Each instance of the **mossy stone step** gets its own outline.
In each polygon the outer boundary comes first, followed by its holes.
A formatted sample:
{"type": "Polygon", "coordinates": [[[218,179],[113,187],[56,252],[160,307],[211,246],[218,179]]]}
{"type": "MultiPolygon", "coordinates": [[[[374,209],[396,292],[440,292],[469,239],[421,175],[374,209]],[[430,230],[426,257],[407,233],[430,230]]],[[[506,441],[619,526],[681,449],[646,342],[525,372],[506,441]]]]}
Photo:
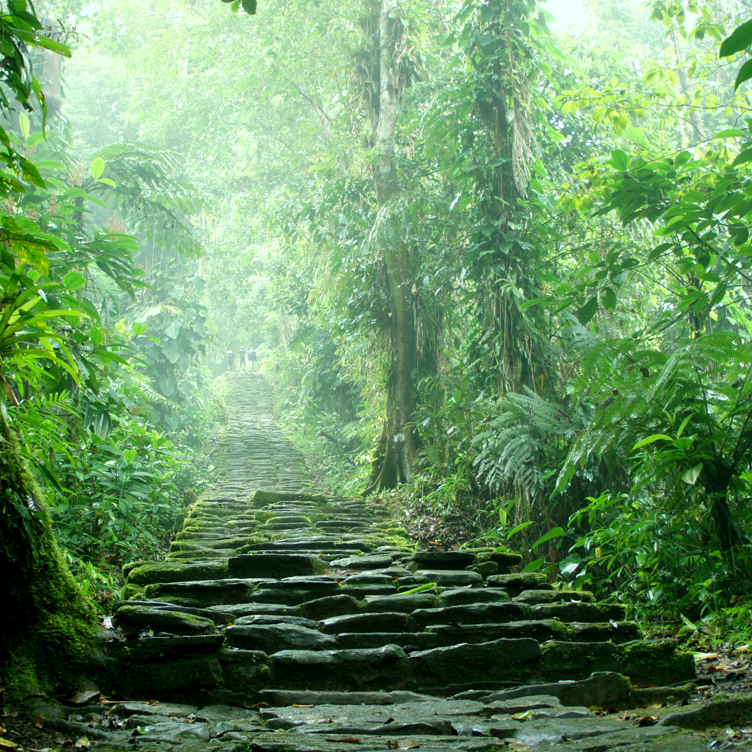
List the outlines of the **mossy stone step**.
{"type": "Polygon", "coordinates": [[[529,620],[532,614],[530,607],[523,604],[507,602],[499,603],[486,603],[423,609],[417,609],[411,614],[410,621],[412,628],[418,631],[434,624],[469,624],[500,623],[529,620]]]}
{"type": "Polygon", "coordinates": [[[143,631],[166,632],[178,635],[215,635],[219,633],[213,620],[174,610],[170,610],[145,606],[122,605],[115,613],[113,617],[113,623],[127,635],[136,635],[143,631]]]}
{"type": "Polygon", "coordinates": [[[396,612],[374,612],[330,617],[319,622],[317,626],[323,633],[334,634],[345,632],[400,632],[408,630],[408,614],[396,612]]]}
{"type": "Polygon", "coordinates": [[[510,597],[506,590],[488,587],[481,588],[467,589],[453,589],[443,590],[439,596],[439,602],[443,607],[483,603],[507,602],[510,601],[510,597]]]}
{"type": "Polygon", "coordinates": [[[229,575],[233,577],[267,577],[282,578],[290,576],[322,574],[327,567],[325,562],[319,557],[301,554],[277,553],[252,553],[230,558],[227,564],[229,575]]]}
{"type": "Polygon", "coordinates": [[[531,605],[533,618],[542,619],[558,619],[562,621],[593,622],[622,621],[626,616],[626,607],[621,604],[570,603],[555,603],[531,605]]]}
{"type": "Polygon", "coordinates": [[[434,608],[439,607],[439,601],[437,597],[430,593],[402,594],[398,594],[383,596],[366,596],[363,609],[368,612],[380,612],[385,611],[411,613],[417,609],[434,608]]]}
{"type": "Polygon", "coordinates": [[[475,554],[458,551],[451,551],[433,552],[419,551],[412,554],[410,561],[415,569],[442,570],[460,570],[472,565],[475,561],[475,554]]]}
{"type": "Polygon", "coordinates": [[[312,686],[322,689],[353,690],[402,688],[407,682],[408,657],[404,650],[395,645],[388,645],[381,648],[321,651],[305,651],[301,650],[281,651],[270,657],[271,678],[275,687],[286,689],[306,689],[312,686]]]}
{"type": "Polygon", "coordinates": [[[330,649],[336,648],[336,642],[334,638],[315,629],[296,624],[282,623],[271,624],[253,624],[231,625],[225,631],[228,646],[232,648],[242,648],[262,651],[269,654],[290,649],[317,650],[330,649]]]}
{"type": "MultiPolygon", "coordinates": [[[[250,417],[243,412],[261,409],[267,391],[249,396],[241,393],[217,457],[224,474],[214,494],[192,506],[165,562],[139,562],[127,568],[128,592],[139,599],[119,608],[115,621],[129,638],[115,644],[107,665],[121,665],[122,673],[112,687],[129,695],[249,704],[264,702],[262,688],[276,687],[297,698],[310,688],[323,691],[311,705],[346,697],[375,697],[369,690],[392,692],[393,699],[415,689],[443,696],[462,691],[487,692],[539,682],[587,677],[595,668],[626,672],[635,682],[674,681],[693,676],[694,662],[671,642],[643,641],[636,623],[625,621],[621,607],[595,603],[592,593],[553,589],[543,574],[509,572],[522,561],[517,553],[485,547],[456,551],[418,551],[385,507],[364,500],[328,498],[308,492],[302,462],[273,426],[270,409],[250,417]]],[[[456,713],[450,717],[413,707],[421,702],[411,694],[404,718],[391,712],[391,722],[366,727],[354,707],[340,725],[338,710],[326,724],[319,708],[270,713],[264,720],[288,732],[274,737],[258,724],[234,740],[227,728],[203,730],[195,738],[229,750],[225,742],[289,752],[315,749],[352,752],[352,743],[332,741],[331,730],[357,732],[358,750],[390,749],[395,741],[424,749],[490,750],[523,729],[534,729],[524,739],[551,747],[557,724],[595,720],[586,708],[574,708],[567,717],[556,698],[505,700],[483,705],[482,715],[456,713]],[[541,715],[525,723],[511,719],[512,712],[525,712],[531,706],[541,715]]],[[[168,716],[162,722],[164,734],[143,735],[156,752],[174,743],[181,733],[168,716]]],[[[571,734],[588,735],[582,728],[571,726],[571,734]]],[[[264,384],[254,376],[248,383],[264,384]]]]}
{"type": "Polygon", "coordinates": [[[441,642],[437,635],[431,632],[346,632],[335,635],[337,646],[342,649],[356,649],[379,648],[388,645],[397,645],[408,653],[425,650],[440,646],[441,642]]]}
{"type": "Polygon", "coordinates": [[[330,561],[330,567],[337,569],[342,569],[358,571],[386,569],[392,566],[393,560],[393,556],[381,555],[363,555],[359,556],[347,557],[330,561]]]}
{"type": "Polygon", "coordinates": [[[443,587],[453,588],[460,587],[480,587],[483,583],[483,576],[474,571],[442,569],[443,570],[416,570],[415,576],[424,578],[430,582],[434,582],[443,587]]]}
{"type": "Polygon", "coordinates": [[[595,597],[591,592],[579,590],[539,590],[526,590],[513,598],[514,602],[524,602],[532,605],[544,603],[571,602],[595,603],[595,597]]]}
{"type": "Polygon", "coordinates": [[[350,595],[340,594],[310,600],[297,606],[296,612],[303,617],[315,620],[325,619],[329,617],[358,613],[360,609],[358,600],[350,595]]]}
{"type": "Polygon", "coordinates": [[[157,636],[111,643],[108,648],[109,655],[120,660],[137,661],[145,661],[181,659],[190,656],[215,652],[221,648],[225,639],[222,634],[207,634],[203,635],[161,637],[157,636]]]}
{"type": "Polygon", "coordinates": [[[127,574],[127,582],[132,584],[143,585],[158,583],[179,582],[205,580],[216,580],[229,575],[228,564],[226,560],[218,561],[195,563],[189,563],[145,562],[138,566],[131,568],[127,574]]]}
{"type": "Polygon", "coordinates": [[[541,647],[535,639],[499,639],[476,644],[462,644],[438,648],[411,654],[409,659],[411,682],[411,688],[423,691],[428,688],[449,690],[453,692],[460,691],[470,685],[521,679],[526,676],[533,677],[541,656],[541,647]]]}

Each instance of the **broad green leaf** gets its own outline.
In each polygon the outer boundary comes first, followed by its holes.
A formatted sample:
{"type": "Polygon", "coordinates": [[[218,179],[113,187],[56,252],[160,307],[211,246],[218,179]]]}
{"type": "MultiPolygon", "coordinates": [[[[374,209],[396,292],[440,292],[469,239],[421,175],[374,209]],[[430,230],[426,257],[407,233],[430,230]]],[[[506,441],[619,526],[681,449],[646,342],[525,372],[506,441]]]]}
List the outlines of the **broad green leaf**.
{"type": "Polygon", "coordinates": [[[689,485],[695,485],[696,482],[703,468],[702,462],[698,464],[683,473],[681,477],[682,480],[689,485]]]}
{"type": "Polygon", "coordinates": [[[23,138],[26,139],[28,138],[30,131],[30,122],[28,117],[25,112],[21,111],[18,116],[19,120],[19,125],[23,138]]]}
{"type": "Polygon", "coordinates": [[[674,438],[665,434],[654,434],[644,439],[639,442],[633,447],[633,451],[638,449],[642,447],[653,443],[657,441],[662,440],[673,442],[674,438]]]}
{"type": "Polygon", "coordinates": [[[545,534],[532,544],[531,550],[536,548],[540,545],[547,542],[552,539],[560,537],[565,533],[564,529],[560,527],[555,527],[545,534]]]}
{"type": "Polygon", "coordinates": [[[123,457],[127,465],[131,465],[134,462],[138,455],[138,452],[134,449],[125,449],[123,452],[123,457]]]}
{"type": "Polygon", "coordinates": [[[546,559],[540,558],[529,563],[522,571],[522,573],[526,573],[533,572],[540,570],[544,563],[546,559]]]}
{"type": "Polygon", "coordinates": [[[734,128],[730,128],[722,131],[718,133],[714,136],[714,139],[732,138],[741,137],[745,137],[748,135],[745,131],[738,129],[734,128]]]}
{"type": "Polygon", "coordinates": [[[584,325],[590,322],[598,311],[598,301],[597,297],[593,296],[577,311],[577,317],[580,324],[584,325]]]}
{"type": "Polygon", "coordinates": [[[752,60],[747,60],[741,67],[737,75],[735,82],[735,88],[738,88],[740,84],[752,78],[752,60]]]}
{"type": "Polygon", "coordinates": [[[541,304],[547,302],[547,298],[535,298],[524,302],[520,307],[521,310],[525,310],[534,306],[540,305],[541,304]]]}
{"type": "Polygon", "coordinates": [[[63,279],[63,283],[68,291],[73,291],[79,289],[85,286],[86,282],[86,278],[78,272],[72,271],[67,273],[63,279]]]}
{"type": "Polygon", "coordinates": [[[720,47],[719,54],[720,58],[728,57],[741,51],[752,45],[752,19],[742,24],[733,31],[722,43],[720,47]]]}
{"type": "Polygon", "coordinates": [[[611,164],[618,170],[622,171],[626,171],[628,166],[628,157],[626,153],[620,149],[616,149],[611,152],[611,160],[608,162],[611,164]]]}
{"type": "Polygon", "coordinates": [[[100,157],[96,157],[92,162],[90,168],[91,175],[96,181],[100,178],[104,171],[105,167],[105,161],[100,157]]]}
{"type": "Polygon", "coordinates": [[[250,15],[256,15],[257,4],[256,0],[242,0],[242,6],[245,12],[250,15]]]}
{"type": "Polygon", "coordinates": [[[601,291],[601,302],[604,308],[610,313],[611,313],[615,310],[617,302],[617,296],[615,292],[612,288],[606,288],[601,291]]]}
{"type": "Polygon", "coordinates": [[[508,538],[512,537],[529,526],[533,524],[533,520],[529,520],[518,525],[509,532],[506,536],[508,538]]]}
{"type": "Polygon", "coordinates": [[[43,36],[37,36],[35,42],[39,46],[68,58],[71,58],[71,51],[67,46],[61,43],[43,36]]]}
{"type": "Polygon", "coordinates": [[[99,326],[94,326],[90,331],[90,336],[92,343],[95,347],[99,346],[104,340],[104,334],[102,328],[99,326]]]}

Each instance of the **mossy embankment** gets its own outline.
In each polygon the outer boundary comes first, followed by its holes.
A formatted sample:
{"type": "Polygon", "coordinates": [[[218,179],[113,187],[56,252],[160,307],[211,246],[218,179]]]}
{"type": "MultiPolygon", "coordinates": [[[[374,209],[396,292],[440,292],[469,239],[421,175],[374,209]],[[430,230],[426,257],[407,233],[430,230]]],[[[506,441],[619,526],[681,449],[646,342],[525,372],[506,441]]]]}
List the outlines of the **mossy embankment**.
{"type": "Polygon", "coordinates": [[[17,438],[4,417],[0,417],[0,600],[3,610],[0,634],[0,676],[9,696],[16,699],[35,693],[52,694],[76,685],[79,675],[90,669],[96,632],[95,610],[71,576],[55,538],[44,498],[19,450],[17,438]]]}

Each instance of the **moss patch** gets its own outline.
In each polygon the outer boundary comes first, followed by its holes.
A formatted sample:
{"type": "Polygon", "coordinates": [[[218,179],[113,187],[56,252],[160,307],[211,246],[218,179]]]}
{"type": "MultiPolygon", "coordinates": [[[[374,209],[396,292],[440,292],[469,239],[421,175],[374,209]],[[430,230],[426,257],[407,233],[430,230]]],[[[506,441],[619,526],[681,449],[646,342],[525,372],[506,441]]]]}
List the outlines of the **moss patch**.
{"type": "Polygon", "coordinates": [[[17,698],[36,692],[52,694],[75,685],[77,674],[90,667],[95,634],[95,610],[82,593],[69,572],[56,541],[43,496],[18,450],[16,438],[4,418],[0,418],[0,599],[3,609],[3,628],[0,632],[0,662],[9,694],[17,698]]]}

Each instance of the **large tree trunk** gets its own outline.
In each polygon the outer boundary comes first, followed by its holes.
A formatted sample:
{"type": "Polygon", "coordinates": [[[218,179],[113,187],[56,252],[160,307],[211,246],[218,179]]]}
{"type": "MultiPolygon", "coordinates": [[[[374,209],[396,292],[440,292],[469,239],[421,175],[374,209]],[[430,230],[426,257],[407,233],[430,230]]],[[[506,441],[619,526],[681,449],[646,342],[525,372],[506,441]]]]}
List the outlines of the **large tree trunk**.
{"type": "MultiPolygon", "coordinates": [[[[415,394],[414,375],[417,365],[416,329],[411,250],[401,237],[400,227],[386,234],[386,241],[381,249],[388,300],[387,323],[387,339],[389,343],[386,416],[380,454],[376,460],[366,493],[393,487],[409,479],[420,449],[420,440],[414,426],[415,412],[415,394]]],[[[397,0],[381,0],[379,8],[378,38],[379,44],[379,95],[374,144],[377,157],[374,180],[382,220],[391,225],[394,221],[387,217],[397,200],[400,189],[395,158],[396,127],[400,98],[395,51],[404,30],[400,21],[395,15],[397,0]]]]}
{"type": "Polygon", "coordinates": [[[0,665],[6,690],[17,699],[36,693],[54,694],[63,689],[75,686],[78,674],[90,665],[95,628],[95,611],[72,578],[55,539],[51,523],[42,495],[18,449],[17,441],[4,416],[0,416],[0,602],[3,610],[0,634],[0,665]]]}

